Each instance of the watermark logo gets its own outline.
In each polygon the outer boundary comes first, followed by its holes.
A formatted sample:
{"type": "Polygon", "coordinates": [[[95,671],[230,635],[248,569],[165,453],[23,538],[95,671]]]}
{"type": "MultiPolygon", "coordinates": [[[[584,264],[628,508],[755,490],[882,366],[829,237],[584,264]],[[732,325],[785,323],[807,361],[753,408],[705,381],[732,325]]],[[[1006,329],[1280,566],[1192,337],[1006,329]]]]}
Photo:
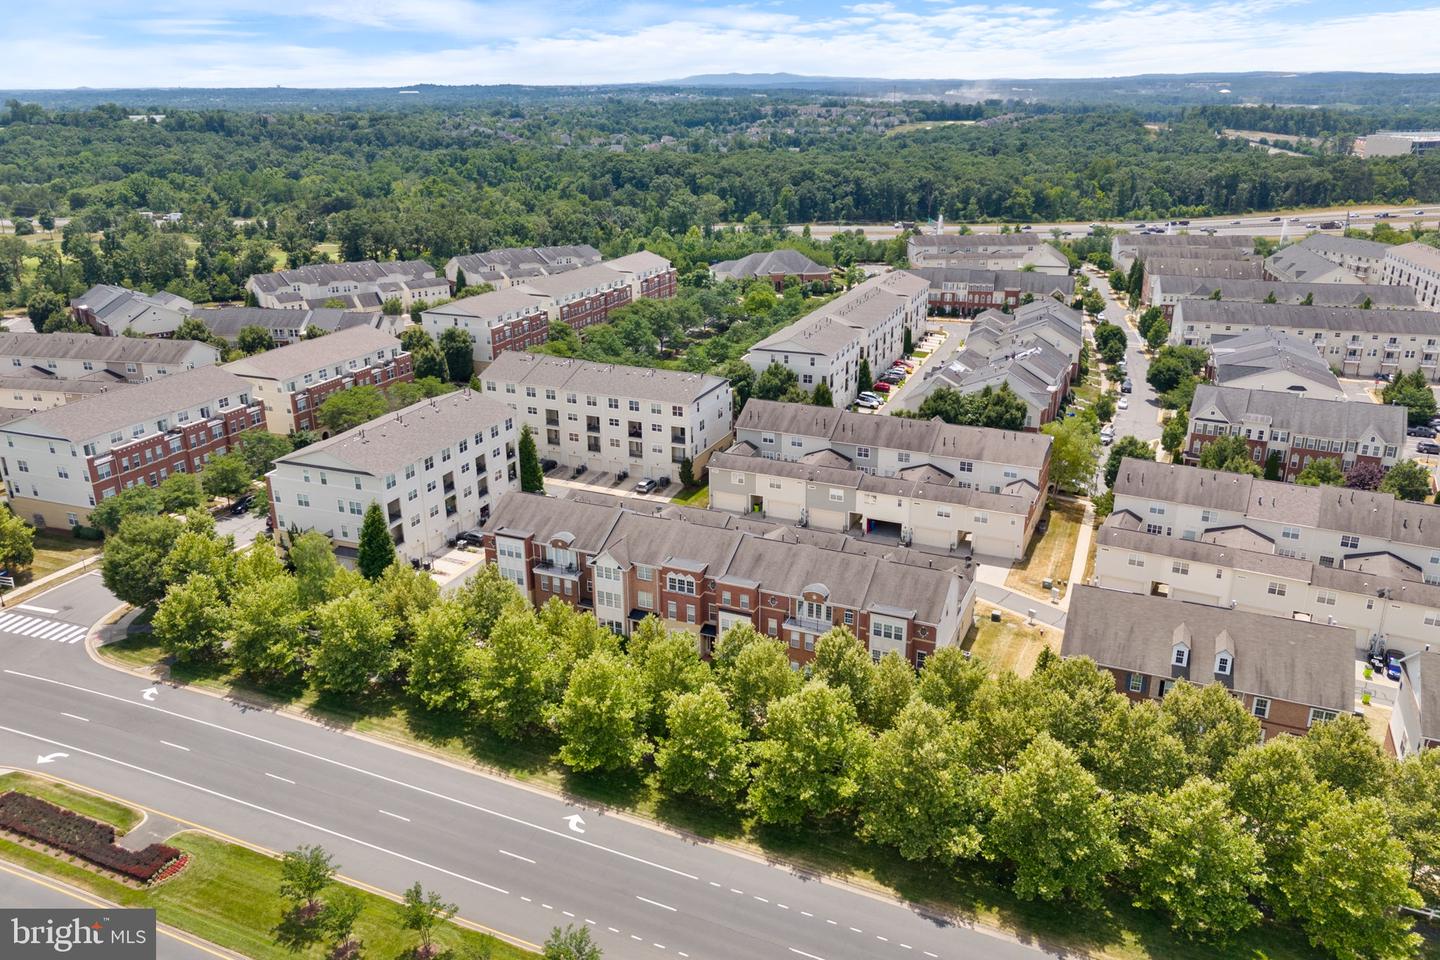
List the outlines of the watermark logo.
{"type": "Polygon", "coordinates": [[[0,956],[8,960],[57,960],[156,960],[156,915],[154,909],[92,909],[34,908],[20,909],[0,908],[0,956]]]}

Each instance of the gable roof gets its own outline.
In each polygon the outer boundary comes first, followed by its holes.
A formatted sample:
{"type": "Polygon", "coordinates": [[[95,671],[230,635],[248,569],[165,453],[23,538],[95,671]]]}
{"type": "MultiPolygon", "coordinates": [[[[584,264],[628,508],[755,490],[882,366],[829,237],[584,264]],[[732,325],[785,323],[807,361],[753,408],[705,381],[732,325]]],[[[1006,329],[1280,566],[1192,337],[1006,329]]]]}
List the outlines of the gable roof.
{"type": "Polygon", "coordinates": [[[1186,323],[1277,327],[1365,333],[1435,335],[1438,326],[1436,314],[1422,310],[1367,309],[1255,302],[1204,300],[1183,300],[1175,306],[1176,315],[1186,323]]]}
{"type": "MultiPolygon", "coordinates": [[[[623,397],[672,404],[686,405],[695,402],[719,388],[728,386],[727,380],[708,374],[597,362],[516,351],[504,351],[486,368],[482,380],[500,383],[511,382],[518,384],[598,396],[623,397]]],[[[498,397],[504,394],[489,394],[498,397]]]]}
{"type": "Polygon", "coordinates": [[[303,340],[244,358],[225,365],[228,370],[238,375],[277,380],[306,373],[324,367],[378,352],[385,355],[400,348],[400,342],[397,338],[367,326],[357,326],[319,337],[303,340]]]}
{"type": "Polygon", "coordinates": [[[814,261],[796,249],[783,248],[775,251],[754,253],[740,259],[718,262],[709,267],[712,273],[723,278],[745,279],[760,276],[768,277],[775,275],[797,276],[806,275],[830,275],[831,269],[814,261]]]}
{"type": "Polygon", "coordinates": [[[1190,409],[1192,419],[1207,419],[1213,408],[1228,424],[1259,420],[1271,427],[1307,437],[1361,439],[1373,432],[1383,443],[1401,445],[1406,435],[1406,412],[1404,407],[1354,401],[1313,398],[1295,394],[1202,384],[1196,387],[1190,409]]]}
{"type": "Polygon", "coordinates": [[[1407,287],[1384,284],[1340,284],[1215,278],[1211,277],[1150,275],[1147,279],[1155,297],[1172,296],[1195,299],[1208,299],[1218,292],[1222,301],[1264,302],[1273,295],[1277,302],[1299,304],[1309,297],[1314,306],[1361,307],[1368,300],[1375,309],[1420,309],[1413,290],[1407,287]]]}
{"type": "Polygon", "coordinates": [[[106,337],[85,333],[54,333],[0,332],[0,356],[32,357],[38,359],[76,359],[102,363],[170,364],[191,361],[206,365],[218,361],[220,353],[213,347],[200,341],[127,337],[106,337]]]}
{"type": "Polygon", "coordinates": [[[1359,279],[1331,260],[1300,244],[1295,244],[1277,252],[1265,260],[1265,271],[1282,280],[1300,282],[1316,281],[1322,278],[1341,278],[1339,282],[1360,283],[1359,279]]]}
{"type": "Polygon", "coordinates": [[[924,279],[906,271],[892,271],[872,277],[833,300],[756,343],[750,350],[788,351],[831,355],[891,317],[895,310],[917,296],[928,295],[928,284],[924,279]]]}

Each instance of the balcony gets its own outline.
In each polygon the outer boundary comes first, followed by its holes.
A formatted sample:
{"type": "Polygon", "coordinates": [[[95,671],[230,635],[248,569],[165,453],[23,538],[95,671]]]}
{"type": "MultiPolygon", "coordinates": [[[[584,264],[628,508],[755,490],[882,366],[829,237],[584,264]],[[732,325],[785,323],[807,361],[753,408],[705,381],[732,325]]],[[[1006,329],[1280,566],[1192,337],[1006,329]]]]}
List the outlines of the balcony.
{"type": "Polygon", "coordinates": [[[682,427],[672,427],[671,436],[671,442],[675,444],[682,444],[686,443],[686,429],[682,427]]]}
{"type": "Polygon", "coordinates": [[[547,410],[545,421],[546,426],[551,427],[558,427],[560,422],[558,415],[558,412],[547,410]]]}
{"type": "Polygon", "coordinates": [[[581,572],[580,566],[573,564],[557,564],[545,559],[536,562],[533,569],[536,574],[578,580],[581,572]]]}
{"type": "Polygon", "coordinates": [[[627,432],[629,438],[638,439],[643,439],[643,432],[642,427],[640,424],[630,421],[627,432]]]}
{"type": "Polygon", "coordinates": [[[832,629],[834,623],[798,616],[789,616],[784,623],[784,628],[815,634],[822,634],[832,629]]]}

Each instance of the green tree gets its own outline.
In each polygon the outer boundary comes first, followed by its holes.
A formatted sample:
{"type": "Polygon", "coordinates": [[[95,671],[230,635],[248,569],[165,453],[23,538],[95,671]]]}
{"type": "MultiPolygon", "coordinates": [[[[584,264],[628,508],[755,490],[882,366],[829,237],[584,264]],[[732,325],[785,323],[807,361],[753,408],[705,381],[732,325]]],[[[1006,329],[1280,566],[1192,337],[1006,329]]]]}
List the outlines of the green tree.
{"type": "Polygon", "coordinates": [[[1132,435],[1127,435],[1117,439],[1111,448],[1107,458],[1104,473],[1105,486],[1113,490],[1122,461],[1126,458],[1149,461],[1155,461],[1155,453],[1150,444],[1132,435]]]}
{"type": "Polygon", "coordinates": [[[518,447],[521,487],[523,492],[544,494],[544,472],[540,463],[534,437],[527,423],[522,426],[518,447]]]}
{"type": "Polygon", "coordinates": [[[748,779],[749,746],[745,741],[745,730],[720,689],[711,683],[698,690],[679,694],[670,700],[665,716],[666,735],[659,743],[655,753],[655,763],[659,785],[666,793],[693,797],[718,806],[735,803],[744,792],[748,779]]]}
{"type": "Polygon", "coordinates": [[[353,594],[325,602],[316,612],[317,641],[311,664],[314,682],[321,691],[345,695],[355,695],[364,692],[378,679],[384,679],[394,667],[393,628],[364,594],[353,594]]]}
{"type": "Polygon", "coordinates": [[[1163,319],[1151,325],[1145,339],[1147,346],[1153,351],[1159,350],[1168,340],[1170,333],[1170,323],[1163,319]]]}
{"type": "Polygon", "coordinates": [[[843,626],[834,626],[816,639],[812,666],[814,676],[832,687],[846,692],[858,713],[869,702],[874,679],[875,667],[868,652],[849,629],[843,626]]]}
{"type": "Polygon", "coordinates": [[[1075,417],[1052,421],[1044,425],[1041,431],[1052,438],[1050,476],[1058,488],[1078,493],[1088,492],[1096,470],[1101,447],[1100,438],[1087,418],[1075,417]]]}
{"type": "Polygon", "coordinates": [[[979,815],[983,807],[978,783],[967,765],[968,744],[961,727],[935,706],[916,699],[898,714],[893,727],[880,735],[869,753],[860,800],[861,835],[870,841],[894,847],[908,860],[934,860],[944,863],[976,855],[980,848],[979,815]]]}
{"type": "Polygon", "coordinates": [[[498,617],[488,635],[488,642],[482,649],[478,664],[478,684],[480,712],[485,721],[504,737],[513,738],[540,725],[552,691],[556,667],[552,660],[552,645],[533,613],[525,608],[506,608],[498,617]]]}
{"type": "Polygon", "coordinates": [[[332,947],[329,955],[333,958],[357,958],[363,945],[354,935],[354,927],[364,909],[364,901],[359,892],[349,887],[342,887],[329,898],[320,916],[320,926],[328,936],[332,947]]]}
{"type": "Polygon", "coordinates": [[[821,378],[817,384],[812,395],[812,403],[817,406],[828,407],[834,406],[834,399],[826,379],[821,378]]]}
{"type": "Polygon", "coordinates": [[[792,371],[777,362],[772,362],[756,379],[753,390],[753,397],[768,400],[780,400],[787,391],[798,386],[798,376],[792,371]]]}
{"type": "Polygon", "coordinates": [[[1383,753],[1379,743],[1371,736],[1365,720],[1352,714],[1340,714],[1333,719],[1315,723],[1301,741],[1303,753],[1319,781],[1343,792],[1352,799],[1368,797],[1384,797],[1388,792],[1394,767],[1393,761],[1383,753]]]}
{"type": "Polygon", "coordinates": [[[155,639],[167,653],[184,663],[219,659],[228,626],[228,612],[214,578],[204,574],[197,574],[184,581],[172,584],[157,605],[152,621],[152,629],[155,639]]]}
{"type": "Polygon", "coordinates": [[[0,509],[0,566],[12,573],[18,568],[29,567],[33,561],[35,528],[8,509],[0,509]]]}
{"type": "Polygon", "coordinates": [[[1223,940],[1260,921],[1260,912],[1250,901],[1262,878],[1262,852],[1260,846],[1228,808],[1228,790],[1205,778],[1196,778],[1170,794],[1149,794],[1141,800],[1137,812],[1138,838],[1133,847],[1130,867],[1138,892],[1136,906],[1163,909],[1170,917],[1172,927],[1196,939],[1223,940]]]}
{"type": "Polygon", "coordinates": [[[233,501],[251,488],[253,478],[249,464],[238,452],[232,452],[213,457],[208,461],[200,475],[202,489],[208,496],[225,498],[233,501]]]}
{"type": "Polygon", "coordinates": [[[164,562],[185,526],[173,517],[135,515],[122,520],[116,533],[107,539],[101,565],[102,580],[106,588],[119,599],[134,606],[145,607],[157,602],[164,594],[167,585],[164,576],[164,562]]]}
{"type": "Polygon", "coordinates": [[[45,333],[54,332],[58,327],[62,327],[68,318],[65,299],[60,294],[47,290],[39,290],[31,295],[26,305],[26,313],[37,332],[45,333]]]}
{"type": "Polygon", "coordinates": [[[236,339],[236,346],[247,355],[251,355],[274,349],[276,345],[273,337],[267,328],[256,325],[250,325],[241,328],[238,332],[236,339]]]}
{"type": "Polygon", "coordinates": [[[465,609],[458,601],[444,600],[419,613],[415,623],[415,638],[409,650],[410,665],[407,675],[407,691],[429,710],[463,712],[473,706],[481,652],[470,633],[465,609]]]}
{"type": "MultiPolygon", "coordinates": [[[[227,638],[230,657],[241,673],[256,680],[290,682],[300,675],[308,658],[309,636],[305,629],[306,615],[300,603],[298,586],[294,577],[282,572],[277,576],[258,579],[233,592],[229,607],[227,638]]],[[[244,583],[244,573],[236,576],[244,583]]]]}
{"type": "Polygon", "coordinates": [[[186,316],[171,335],[173,340],[188,340],[206,343],[212,343],[212,337],[208,328],[202,320],[194,316],[186,316]]]}
{"type": "Polygon", "coordinates": [[[694,636],[684,631],[666,632],[655,618],[648,618],[632,634],[628,650],[630,659],[638,671],[645,700],[650,706],[650,722],[646,725],[654,732],[660,727],[671,700],[678,696],[699,690],[712,680],[710,668],[700,658],[694,636]],[[638,641],[642,634],[656,633],[647,643],[638,641]],[[655,628],[645,629],[644,625],[653,623],[655,628]]]}
{"type": "Polygon", "coordinates": [[[1315,776],[1296,737],[1278,737],[1261,744],[1251,745],[1231,759],[1224,769],[1223,778],[1231,792],[1230,806],[1242,819],[1264,852],[1266,880],[1264,898],[1284,915],[1292,915],[1281,880],[1293,874],[1300,854],[1299,838],[1302,827],[1318,816],[1326,801],[1327,791],[1315,776]]]}
{"type": "Polygon", "coordinates": [[[1111,421],[1114,417],[1117,409],[1114,397],[1111,392],[1105,392],[1098,397],[1092,408],[1097,422],[1104,423],[1111,421]]]}
{"type": "Polygon", "coordinates": [[[1301,828],[1299,856],[1293,874],[1279,878],[1311,944],[1326,950],[1341,960],[1410,957],[1418,948],[1421,939],[1412,932],[1413,922],[1396,908],[1420,906],[1421,900],[1408,885],[1410,856],[1388,829],[1385,805],[1375,798],[1349,802],[1333,797],[1315,818],[1301,828]]]}
{"type": "Polygon", "coordinates": [[[697,479],[694,472],[694,464],[692,459],[688,456],[682,459],[679,469],[679,478],[682,488],[689,489],[694,488],[697,484],[697,479]]]}
{"type": "Polygon", "coordinates": [[[857,392],[870,390],[874,382],[875,383],[867,357],[862,356],[859,361],[857,369],[857,392]]]}
{"type": "Polygon", "coordinates": [[[1094,331],[1094,335],[1097,351],[1103,361],[1108,364],[1117,364],[1124,361],[1128,338],[1123,328],[1107,321],[1097,324],[1094,331]]]}
{"type": "Polygon", "coordinates": [[[1199,457],[1199,466],[1203,469],[1215,470],[1245,474],[1258,477],[1262,475],[1262,468],[1255,462],[1249,446],[1242,435],[1228,435],[1214,439],[1204,446],[1199,457]]]}
{"type": "Polygon", "coordinates": [[[308,609],[323,603],[328,597],[330,583],[340,571],[340,566],[334,555],[333,545],[327,536],[317,530],[309,530],[294,538],[289,549],[289,557],[299,588],[299,598],[302,605],[308,609]]]}
{"type": "Polygon", "coordinates": [[[749,797],[750,806],[762,823],[796,825],[807,819],[819,820],[849,809],[857,797],[869,743],[848,696],[823,683],[811,682],[799,691],[771,704],[765,726],[765,738],[756,747],[758,761],[749,797]]]}
{"type": "Polygon", "coordinates": [[[357,558],[357,567],[366,580],[375,581],[397,560],[394,541],[391,536],[383,509],[377,501],[372,501],[365,511],[359,535],[357,558]]]}
{"type": "Polygon", "coordinates": [[[420,616],[440,601],[439,585],[429,573],[397,560],[386,567],[372,587],[371,594],[373,602],[393,627],[397,644],[406,648],[414,641],[416,624],[420,616]]]}
{"type": "Polygon", "coordinates": [[[242,435],[238,451],[248,465],[253,476],[259,477],[269,472],[273,468],[275,460],[291,452],[295,447],[292,437],[271,433],[266,430],[251,430],[242,435]]]}
{"type": "Polygon", "coordinates": [[[142,483],[102,499],[90,513],[90,523],[110,536],[119,530],[121,522],[128,516],[161,514],[162,500],[156,489],[142,483]]]}
{"type": "Polygon", "coordinates": [[[767,282],[760,282],[752,285],[745,293],[742,299],[742,305],[745,312],[750,316],[755,317],[767,315],[777,307],[778,300],[773,287],[767,282]]]}
{"type": "Polygon", "coordinates": [[[991,795],[992,813],[985,840],[989,857],[1010,864],[1015,874],[1013,890],[1021,899],[1095,899],[1107,876],[1119,869],[1125,860],[1118,838],[1118,824],[1109,796],[1098,788],[1093,777],[1079,764],[1070,750],[1043,733],[1018,755],[1016,766],[1004,774],[991,795]]]}
{"type": "Polygon", "coordinates": [[[944,647],[927,658],[919,676],[918,695],[924,701],[945,711],[952,719],[963,719],[968,713],[978,691],[988,676],[988,669],[982,660],[968,655],[958,647],[944,647]]]}
{"type": "Polygon", "coordinates": [[[602,651],[579,662],[573,671],[561,702],[553,714],[553,723],[561,739],[559,758],[571,769],[581,772],[599,770],[610,772],[633,769],[648,750],[649,744],[643,731],[649,708],[639,676],[627,659],[602,651]]]}
{"type": "Polygon", "coordinates": [[[195,473],[173,473],[160,483],[155,490],[158,500],[159,511],[165,513],[183,513],[189,510],[203,506],[206,500],[199,477],[195,473]]]}
{"type": "Polygon", "coordinates": [[[1185,442],[1188,431],[1189,408],[1182,408],[1177,410],[1176,414],[1165,421],[1162,431],[1162,447],[1175,459],[1185,442]]]}
{"type": "MultiPolygon", "coordinates": [[[[1263,475],[1265,480],[1279,481],[1283,479],[1284,465],[1283,454],[1278,450],[1271,450],[1266,458],[1263,475]]],[[[1319,485],[1318,481],[1313,485],[1319,485]]]]}
{"type": "Polygon", "coordinates": [[[790,668],[787,648],[777,640],[756,635],[735,652],[733,667],[722,672],[722,681],[738,714],[752,729],[765,726],[770,710],[775,702],[791,694],[799,687],[800,675],[790,668]]]}
{"type": "Polygon", "coordinates": [[[321,895],[332,882],[337,871],[331,855],[319,845],[303,845],[284,853],[281,858],[279,892],[280,896],[291,903],[295,911],[304,912],[306,919],[313,918],[321,905],[321,895]]]}
{"type": "Polygon", "coordinates": [[[181,583],[193,576],[206,575],[212,578],[222,598],[227,597],[235,565],[233,542],[230,538],[219,539],[210,534],[187,528],[176,539],[162,565],[161,574],[166,585],[181,583]]]}
{"type": "Polygon", "coordinates": [[[1147,374],[1147,382],[1158,392],[1164,393],[1177,387],[1183,381],[1192,376],[1190,369],[1183,361],[1171,356],[1158,356],[1149,366],[1147,374]]]}
{"type": "Polygon", "coordinates": [[[1142,338],[1149,339],[1150,330],[1154,327],[1156,323],[1164,321],[1164,313],[1162,307],[1152,306],[1142,312],[1137,321],[1137,328],[1142,338]]]}
{"type": "Polygon", "coordinates": [[[903,355],[908,357],[914,352],[913,335],[911,328],[907,325],[904,329],[903,335],[902,350],[903,355]]]}
{"type": "MultiPolygon", "coordinates": [[[[412,361],[415,379],[433,378],[443,382],[450,378],[445,354],[436,346],[432,342],[412,352],[412,361]]],[[[468,379],[470,373],[473,369],[473,364],[468,364],[463,370],[463,382],[468,379]]]]}
{"type": "Polygon", "coordinates": [[[418,881],[404,891],[399,909],[399,917],[403,928],[415,932],[420,942],[415,954],[419,960],[428,960],[436,955],[434,936],[437,929],[448,922],[459,910],[454,903],[447,902],[435,891],[426,892],[418,881]]]}
{"type": "Polygon", "coordinates": [[[383,415],[390,409],[385,397],[378,387],[363,385],[332,393],[320,405],[317,412],[317,419],[329,436],[342,433],[383,415]]]}
{"type": "Polygon", "coordinates": [[[1431,491],[1431,484],[1429,472],[1414,460],[1406,459],[1398,462],[1386,472],[1378,487],[1381,492],[1389,493],[1400,499],[1410,501],[1423,501],[1429,498],[1431,491]]]}
{"type": "Polygon", "coordinates": [[[876,730],[887,730],[915,695],[916,683],[915,671],[907,660],[899,652],[892,650],[883,655],[872,671],[872,680],[866,701],[861,706],[862,716],[866,723],[876,730]]]}
{"type": "Polygon", "coordinates": [[[542,949],[543,960],[602,960],[602,951],[592,940],[588,927],[568,925],[564,928],[553,928],[542,949]]]}
{"type": "Polygon", "coordinates": [[[1431,749],[1407,757],[1398,765],[1393,780],[1393,800],[1388,807],[1395,834],[1405,845],[1410,854],[1409,871],[1410,882],[1423,894],[1427,902],[1433,903],[1440,898],[1440,750],[1431,749]]]}
{"type": "Polygon", "coordinates": [[[463,586],[454,591],[453,595],[465,611],[466,620],[478,641],[486,639],[501,615],[507,610],[528,610],[528,604],[514,583],[505,578],[494,564],[482,564],[463,586]]]}
{"type": "Polygon", "coordinates": [[[1126,708],[1103,711],[1093,740],[1081,749],[1080,754],[1084,766],[1093,773],[1101,787],[1119,795],[1163,794],[1175,789],[1184,781],[1189,771],[1189,761],[1184,744],[1171,732],[1170,720],[1154,701],[1141,701],[1126,708]]]}
{"type": "Polygon", "coordinates": [[[1436,400],[1426,376],[1422,370],[1418,369],[1409,373],[1397,374],[1383,389],[1381,395],[1384,403],[1404,406],[1407,410],[1407,420],[1410,426],[1426,424],[1436,416],[1437,408],[1436,400]]]}
{"type": "Polygon", "coordinates": [[[452,382],[463,384],[468,382],[474,370],[474,338],[468,331],[457,327],[450,327],[441,332],[438,342],[438,348],[443,356],[446,369],[452,382]]]}
{"type": "Polygon", "coordinates": [[[1169,718],[1172,732],[1185,746],[1195,773],[1215,778],[1231,758],[1259,740],[1261,729],[1259,721],[1247,711],[1242,701],[1232,695],[1226,687],[1217,683],[1200,686],[1186,682],[1179,682],[1166,694],[1161,706],[1162,712],[1169,718]]]}

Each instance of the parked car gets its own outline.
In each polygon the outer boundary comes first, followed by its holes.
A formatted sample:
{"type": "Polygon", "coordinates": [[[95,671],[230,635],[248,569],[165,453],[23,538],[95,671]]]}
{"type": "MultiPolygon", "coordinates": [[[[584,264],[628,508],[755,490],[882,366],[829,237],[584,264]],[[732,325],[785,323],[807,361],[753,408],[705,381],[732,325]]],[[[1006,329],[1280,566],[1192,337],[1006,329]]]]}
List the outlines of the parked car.
{"type": "Polygon", "coordinates": [[[456,537],[456,541],[457,545],[462,545],[480,547],[483,545],[483,539],[480,531],[476,530],[460,532],[456,537]]]}
{"type": "Polygon", "coordinates": [[[1422,454],[1431,455],[1440,454],[1440,445],[1432,441],[1420,441],[1417,445],[1417,452],[1422,454]]]}
{"type": "Polygon", "coordinates": [[[856,398],[855,405],[863,409],[872,410],[878,409],[882,405],[882,401],[874,398],[856,398]]]}
{"type": "Polygon", "coordinates": [[[1418,425],[1408,428],[1407,435],[1413,437],[1417,437],[1429,439],[1434,439],[1437,434],[1436,430],[1432,427],[1427,425],[1418,425]]]}
{"type": "Polygon", "coordinates": [[[888,393],[892,387],[891,383],[882,380],[876,382],[872,385],[872,389],[880,393],[888,393]]]}
{"type": "Polygon", "coordinates": [[[230,512],[232,516],[240,516],[248,512],[254,502],[254,498],[253,494],[248,494],[237,499],[231,507],[230,512]]]}
{"type": "Polygon", "coordinates": [[[1129,409],[1129,401],[1128,397],[1123,395],[1118,400],[1116,405],[1119,410],[1129,409]]]}
{"type": "Polygon", "coordinates": [[[643,494],[647,494],[651,492],[656,488],[656,483],[654,479],[646,478],[638,482],[634,487],[635,492],[643,494]]]}
{"type": "Polygon", "coordinates": [[[549,458],[541,459],[542,470],[546,472],[556,468],[559,465],[557,460],[549,458]]]}
{"type": "Polygon", "coordinates": [[[862,391],[857,395],[857,399],[866,399],[874,401],[878,403],[884,400],[877,394],[871,391],[862,391]]]}
{"type": "Polygon", "coordinates": [[[1386,650],[1384,657],[1385,665],[1384,669],[1385,675],[1388,679],[1397,681],[1401,679],[1402,670],[1400,661],[1406,656],[1401,651],[1392,648],[1386,650]]]}
{"type": "Polygon", "coordinates": [[[1113,444],[1114,440],[1114,433],[1112,428],[1107,424],[1100,432],[1100,438],[1102,445],[1107,446],[1113,444]]]}
{"type": "Polygon", "coordinates": [[[1131,379],[1127,378],[1121,383],[1121,394],[1131,394],[1133,391],[1133,383],[1131,379]]]}
{"type": "Polygon", "coordinates": [[[883,382],[893,385],[897,385],[905,379],[904,374],[886,373],[880,377],[878,382],[883,382]]]}

